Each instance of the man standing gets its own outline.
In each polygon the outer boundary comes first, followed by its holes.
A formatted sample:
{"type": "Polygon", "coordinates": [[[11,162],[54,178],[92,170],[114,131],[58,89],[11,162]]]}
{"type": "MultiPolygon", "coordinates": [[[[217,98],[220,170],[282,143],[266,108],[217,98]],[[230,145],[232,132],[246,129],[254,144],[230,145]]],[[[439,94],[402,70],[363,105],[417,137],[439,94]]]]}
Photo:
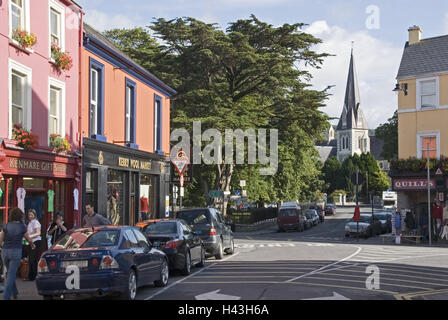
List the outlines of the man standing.
{"type": "Polygon", "coordinates": [[[94,208],[89,204],[85,205],[87,215],[84,216],[83,223],[83,227],[92,227],[104,225],[111,225],[111,222],[107,219],[101,215],[94,212],[94,208]]]}

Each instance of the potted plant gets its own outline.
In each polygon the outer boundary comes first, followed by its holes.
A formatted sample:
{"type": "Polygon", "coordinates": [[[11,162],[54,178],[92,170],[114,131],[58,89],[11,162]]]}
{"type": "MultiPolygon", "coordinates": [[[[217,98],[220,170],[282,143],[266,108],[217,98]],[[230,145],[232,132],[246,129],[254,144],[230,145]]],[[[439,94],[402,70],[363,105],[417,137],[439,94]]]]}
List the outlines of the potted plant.
{"type": "Polygon", "coordinates": [[[38,137],[31,132],[24,129],[19,126],[14,126],[13,131],[13,136],[12,136],[15,141],[17,141],[17,146],[27,150],[34,150],[38,145],[38,137]]]}
{"type": "Polygon", "coordinates": [[[18,43],[21,47],[25,49],[29,49],[34,45],[37,43],[37,38],[33,33],[29,33],[18,28],[18,29],[13,30],[12,35],[12,39],[18,43]]]}
{"type": "Polygon", "coordinates": [[[51,134],[50,137],[50,147],[51,147],[57,152],[61,152],[70,151],[71,149],[70,142],[69,144],[68,139],[64,138],[61,137],[63,136],[56,134],[51,134]]]}
{"type": "Polygon", "coordinates": [[[60,47],[53,43],[52,42],[51,49],[51,57],[53,60],[58,69],[67,71],[71,69],[73,65],[73,61],[69,54],[65,52],[62,51],[60,47]]]}

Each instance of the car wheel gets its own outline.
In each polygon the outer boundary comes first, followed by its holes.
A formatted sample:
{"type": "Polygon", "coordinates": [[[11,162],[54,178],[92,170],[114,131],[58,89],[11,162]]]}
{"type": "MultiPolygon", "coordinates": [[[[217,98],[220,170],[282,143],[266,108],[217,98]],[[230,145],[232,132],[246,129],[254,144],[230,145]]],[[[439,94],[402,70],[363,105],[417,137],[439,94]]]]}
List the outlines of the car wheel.
{"type": "Polygon", "coordinates": [[[205,265],[205,251],[204,247],[201,247],[201,258],[200,262],[195,266],[199,267],[204,267],[205,265]]]}
{"type": "Polygon", "coordinates": [[[163,287],[167,285],[169,276],[169,270],[167,261],[164,259],[161,265],[160,279],[154,282],[155,286],[158,287],[163,287]]]}
{"type": "Polygon", "coordinates": [[[218,252],[219,253],[215,254],[215,258],[218,260],[219,260],[223,259],[224,255],[223,250],[223,244],[221,239],[219,242],[219,245],[218,252]]]}
{"type": "Polygon", "coordinates": [[[227,249],[226,253],[230,255],[232,255],[234,252],[234,240],[232,237],[231,242],[231,247],[228,249],[227,249]]]}
{"type": "Polygon", "coordinates": [[[137,291],[137,280],[136,276],[135,271],[131,269],[129,273],[126,292],[124,292],[121,296],[122,299],[125,300],[135,300],[137,291]]]}
{"type": "Polygon", "coordinates": [[[191,258],[190,253],[187,249],[185,256],[185,263],[184,267],[181,271],[181,274],[184,275],[189,275],[191,272],[191,258]]]}

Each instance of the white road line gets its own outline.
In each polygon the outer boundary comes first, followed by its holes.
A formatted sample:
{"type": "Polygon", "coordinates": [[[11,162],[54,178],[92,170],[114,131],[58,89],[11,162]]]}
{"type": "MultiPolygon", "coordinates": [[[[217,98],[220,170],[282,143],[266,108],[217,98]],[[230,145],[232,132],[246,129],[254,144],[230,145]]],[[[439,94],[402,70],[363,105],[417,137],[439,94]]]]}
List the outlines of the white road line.
{"type": "Polygon", "coordinates": [[[315,273],[332,266],[350,259],[360,253],[362,249],[361,247],[356,247],[358,248],[356,252],[338,261],[328,265],[322,267],[304,275],[285,281],[286,282],[292,282],[299,279],[315,273]]]}
{"type": "MultiPolygon", "coordinates": [[[[150,300],[156,296],[159,295],[167,290],[180,283],[206,270],[211,268],[212,267],[217,264],[219,264],[219,261],[208,266],[203,268],[197,272],[194,273],[177,281],[174,283],[166,287],[150,296],[144,299],[145,300],[150,300]]],[[[235,253],[231,256],[227,258],[220,260],[220,262],[222,262],[230,259],[238,255],[240,253],[238,252],[236,253],[235,253]]]]}

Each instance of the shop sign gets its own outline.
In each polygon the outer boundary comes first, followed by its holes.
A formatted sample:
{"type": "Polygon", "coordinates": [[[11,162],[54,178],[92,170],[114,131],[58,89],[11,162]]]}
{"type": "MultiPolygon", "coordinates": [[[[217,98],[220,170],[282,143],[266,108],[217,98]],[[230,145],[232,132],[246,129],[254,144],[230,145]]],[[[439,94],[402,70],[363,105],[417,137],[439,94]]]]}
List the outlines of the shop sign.
{"type": "MultiPolygon", "coordinates": [[[[393,181],[393,190],[396,191],[412,191],[427,190],[428,186],[428,180],[426,179],[397,179],[393,181]]],[[[435,189],[435,179],[430,179],[430,187],[431,189],[435,189]]]]}
{"type": "Polygon", "coordinates": [[[9,169],[29,170],[38,172],[53,173],[66,173],[68,168],[66,164],[46,162],[46,161],[33,160],[29,160],[12,158],[9,161],[9,169]]]}
{"type": "Polygon", "coordinates": [[[143,170],[151,170],[151,162],[147,161],[143,161],[122,157],[118,157],[118,166],[121,167],[134,169],[143,170]]]}

